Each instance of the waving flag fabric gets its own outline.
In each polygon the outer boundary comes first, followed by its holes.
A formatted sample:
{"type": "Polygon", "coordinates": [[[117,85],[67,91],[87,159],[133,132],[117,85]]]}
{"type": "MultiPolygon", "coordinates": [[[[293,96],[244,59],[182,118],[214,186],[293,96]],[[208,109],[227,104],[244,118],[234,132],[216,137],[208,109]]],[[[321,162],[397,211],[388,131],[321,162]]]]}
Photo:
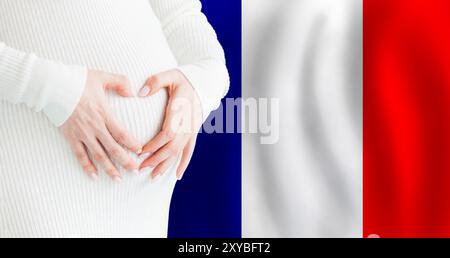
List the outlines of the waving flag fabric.
{"type": "Polygon", "coordinates": [[[243,92],[245,97],[263,96],[280,97],[280,141],[272,146],[257,146],[258,136],[243,135],[243,202],[243,236],[334,237],[450,237],[450,0],[308,0],[285,1],[243,0],[243,54],[243,92]]]}
{"type": "Polygon", "coordinates": [[[363,145],[364,155],[363,173],[364,177],[364,236],[376,234],[382,237],[450,237],[450,33],[450,1],[444,0],[365,0],[364,5],[364,137],[363,145]]]}
{"type": "Polygon", "coordinates": [[[260,134],[243,134],[243,236],[251,237],[360,237],[362,233],[362,5],[360,0],[243,0],[243,97],[279,99],[278,122],[279,140],[272,145],[260,145],[260,134]]]}

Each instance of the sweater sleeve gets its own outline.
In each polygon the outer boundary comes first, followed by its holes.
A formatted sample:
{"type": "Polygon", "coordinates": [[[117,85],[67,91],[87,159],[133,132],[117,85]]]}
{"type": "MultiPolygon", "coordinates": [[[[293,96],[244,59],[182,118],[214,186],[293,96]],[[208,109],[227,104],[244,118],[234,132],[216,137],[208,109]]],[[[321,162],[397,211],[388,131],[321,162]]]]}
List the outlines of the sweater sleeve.
{"type": "Polygon", "coordinates": [[[178,69],[183,73],[193,86],[201,102],[203,114],[203,120],[204,122],[211,112],[219,107],[221,99],[225,96],[228,91],[229,85],[229,77],[225,62],[224,51],[218,40],[214,30],[207,20],[206,16],[201,11],[202,6],[199,0],[149,0],[154,11],[161,23],[162,28],[169,45],[175,56],[179,65],[178,69]]]}
{"type": "Polygon", "coordinates": [[[37,112],[43,112],[55,126],[60,126],[69,118],[76,106],[83,92],[87,74],[87,68],[76,66],[70,66],[40,58],[31,53],[27,53],[11,48],[0,42],[0,99],[13,104],[25,104],[30,108],[37,112]]]}

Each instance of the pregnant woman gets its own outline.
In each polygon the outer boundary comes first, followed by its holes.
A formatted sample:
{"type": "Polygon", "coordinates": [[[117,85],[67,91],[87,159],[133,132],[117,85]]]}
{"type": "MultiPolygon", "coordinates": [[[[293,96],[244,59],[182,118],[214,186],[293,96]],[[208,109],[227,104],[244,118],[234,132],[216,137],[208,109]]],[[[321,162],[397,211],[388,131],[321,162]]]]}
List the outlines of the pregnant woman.
{"type": "Polygon", "coordinates": [[[166,237],[167,231],[169,205],[175,183],[182,175],[189,162],[195,143],[196,133],[201,123],[218,104],[227,91],[228,77],[222,49],[212,28],[201,11],[199,0],[0,0],[0,237],[166,237]]]}

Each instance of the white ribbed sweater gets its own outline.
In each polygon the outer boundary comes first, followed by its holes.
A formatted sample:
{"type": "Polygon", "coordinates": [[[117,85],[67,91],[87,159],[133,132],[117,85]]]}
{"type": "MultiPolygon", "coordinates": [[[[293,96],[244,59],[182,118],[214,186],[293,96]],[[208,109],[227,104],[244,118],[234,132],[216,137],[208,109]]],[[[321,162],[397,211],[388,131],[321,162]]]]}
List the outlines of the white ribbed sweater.
{"type": "MultiPolygon", "coordinates": [[[[148,172],[138,176],[124,174],[124,181],[120,184],[113,183],[102,172],[100,181],[92,182],[83,173],[67,143],[57,128],[70,116],[83,91],[87,68],[128,75],[136,93],[150,75],[165,70],[178,67],[191,82],[200,97],[205,118],[219,103],[228,88],[228,78],[222,49],[213,30],[200,10],[202,6],[198,0],[0,0],[0,237],[69,237],[73,236],[90,237],[165,236],[167,231],[168,213],[171,196],[176,180],[173,168],[155,183],[148,182],[148,172]]],[[[157,133],[162,122],[167,96],[165,91],[148,98],[122,98],[110,93],[108,98],[116,115],[135,136],[144,143],[157,133]]]]}

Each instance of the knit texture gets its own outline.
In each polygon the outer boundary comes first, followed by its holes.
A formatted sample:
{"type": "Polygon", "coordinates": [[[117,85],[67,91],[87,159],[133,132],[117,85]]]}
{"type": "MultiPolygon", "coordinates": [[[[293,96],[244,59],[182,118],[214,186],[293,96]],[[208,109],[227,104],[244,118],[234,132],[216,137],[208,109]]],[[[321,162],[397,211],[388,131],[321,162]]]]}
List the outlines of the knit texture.
{"type": "MultiPolygon", "coordinates": [[[[183,72],[193,85],[201,101],[204,118],[217,107],[228,88],[229,81],[222,49],[212,28],[201,11],[201,3],[196,0],[0,0],[0,237],[163,237],[167,235],[168,214],[172,192],[176,182],[175,166],[168,171],[156,182],[151,183],[148,179],[150,169],[137,176],[121,170],[124,180],[119,184],[113,182],[101,171],[100,181],[93,182],[84,174],[68,144],[57,127],[68,118],[76,105],[83,91],[87,68],[125,75],[129,76],[135,95],[150,75],[176,67],[183,72]]],[[[123,98],[108,92],[108,101],[118,119],[144,144],[160,130],[167,101],[167,92],[162,91],[149,98],[123,98]]],[[[141,158],[133,156],[140,163],[141,158]]]]}

